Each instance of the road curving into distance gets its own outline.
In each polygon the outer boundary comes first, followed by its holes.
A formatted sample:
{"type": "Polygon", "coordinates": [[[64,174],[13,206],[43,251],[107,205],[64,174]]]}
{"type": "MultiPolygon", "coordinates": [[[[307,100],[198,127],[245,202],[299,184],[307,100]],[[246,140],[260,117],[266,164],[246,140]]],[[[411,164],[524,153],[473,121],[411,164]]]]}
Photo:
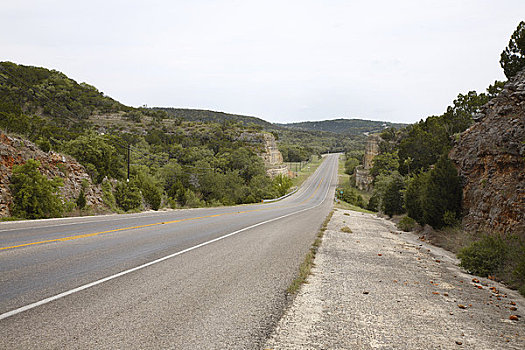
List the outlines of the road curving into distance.
{"type": "Polygon", "coordinates": [[[286,289],[292,281],[322,222],[332,207],[334,189],[336,185],[338,155],[327,155],[317,170],[295,194],[278,202],[242,206],[181,210],[133,214],[1,223],[0,228],[0,348],[96,348],[259,349],[279,318],[286,303],[286,289]]]}

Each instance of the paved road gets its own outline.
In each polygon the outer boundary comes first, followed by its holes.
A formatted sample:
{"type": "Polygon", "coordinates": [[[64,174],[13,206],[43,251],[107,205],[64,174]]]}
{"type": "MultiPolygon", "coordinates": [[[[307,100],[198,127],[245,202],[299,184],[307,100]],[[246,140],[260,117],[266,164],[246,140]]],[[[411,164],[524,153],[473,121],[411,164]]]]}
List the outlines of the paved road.
{"type": "Polygon", "coordinates": [[[316,172],[296,194],[279,202],[255,205],[81,218],[47,220],[18,223],[4,223],[0,225],[0,348],[173,348],[180,349],[259,348],[281,315],[286,301],[285,293],[324,218],[331,208],[337,173],[337,155],[329,155],[316,172]]]}

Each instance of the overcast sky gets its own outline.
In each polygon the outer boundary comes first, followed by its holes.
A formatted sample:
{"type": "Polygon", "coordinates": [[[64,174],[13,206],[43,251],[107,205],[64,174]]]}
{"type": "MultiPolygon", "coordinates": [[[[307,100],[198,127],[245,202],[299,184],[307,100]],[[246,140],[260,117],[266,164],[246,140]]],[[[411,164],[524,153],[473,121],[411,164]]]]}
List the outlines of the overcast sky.
{"type": "Polygon", "coordinates": [[[430,115],[442,114],[458,94],[471,90],[482,91],[496,80],[505,80],[498,59],[520,21],[525,19],[525,0],[402,0],[360,1],[348,0],[252,1],[248,0],[126,1],[74,1],[70,0],[18,1],[3,0],[0,12],[0,59],[58,70],[79,82],[86,82],[126,105],[166,106],[207,109],[256,116],[272,122],[286,122],[343,118],[358,118],[412,123],[430,115]]]}

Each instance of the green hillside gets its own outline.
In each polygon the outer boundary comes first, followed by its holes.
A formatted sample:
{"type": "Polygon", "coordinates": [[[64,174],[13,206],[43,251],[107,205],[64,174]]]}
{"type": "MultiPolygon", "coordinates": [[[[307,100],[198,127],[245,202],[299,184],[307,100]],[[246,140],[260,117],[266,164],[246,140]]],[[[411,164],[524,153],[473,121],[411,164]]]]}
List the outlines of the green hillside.
{"type": "MultiPolygon", "coordinates": [[[[166,112],[152,109],[128,107],[100,93],[96,88],[84,83],[78,83],[59,72],[43,68],[18,65],[8,62],[0,62],[0,126],[5,132],[17,135],[34,142],[44,151],[52,150],[72,156],[85,166],[91,177],[91,183],[102,187],[106,205],[113,210],[138,210],[142,208],[181,207],[251,203],[279,196],[284,187],[281,179],[272,179],[267,176],[264,163],[256,154],[262,151],[263,143],[243,141],[262,139],[259,127],[247,126],[227,120],[220,123],[213,121],[200,122],[170,117],[166,112]],[[129,183],[127,179],[127,162],[128,148],[131,165],[129,183]]],[[[75,203],[44,210],[26,209],[23,204],[40,202],[25,198],[24,202],[14,206],[17,217],[37,218],[34,213],[64,213],[74,207],[75,203]]],[[[15,201],[20,193],[28,194],[41,192],[41,182],[28,181],[22,189],[11,183],[15,201]]],[[[53,201],[57,206],[63,201],[53,201]]],[[[76,203],[86,203],[80,199],[76,203]]]]}
{"type": "Polygon", "coordinates": [[[153,110],[158,110],[166,112],[170,117],[181,118],[188,120],[202,122],[213,122],[220,123],[227,121],[239,122],[245,125],[258,125],[268,129],[272,129],[273,124],[256,117],[250,116],[239,115],[213,111],[196,109],[189,109],[166,107],[154,107],[153,110]]]}
{"type": "Polygon", "coordinates": [[[283,124],[277,124],[280,126],[292,129],[295,129],[311,131],[321,131],[347,135],[348,136],[355,136],[367,133],[368,134],[380,132],[388,128],[394,128],[399,129],[408,125],[406,124],[356,119],[333,119],[335,120],[314,121],[283,124]]]}

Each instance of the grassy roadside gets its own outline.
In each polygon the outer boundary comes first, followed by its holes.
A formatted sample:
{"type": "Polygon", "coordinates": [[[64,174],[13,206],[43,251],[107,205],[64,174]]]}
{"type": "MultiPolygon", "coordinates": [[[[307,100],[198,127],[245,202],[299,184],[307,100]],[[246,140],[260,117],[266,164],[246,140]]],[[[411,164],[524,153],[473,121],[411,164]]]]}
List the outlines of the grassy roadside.
{"type": "Polygon", "coordinates": [[[350,180],[350,176],[344,172],[345,170],[345,164],[346,158],[345,154],[341,154],[339,158],[338,165],[338,184],[341,185],[342,185],[350,180]]]}
{"type": "Polygon", "coordinates": [[[290,294],[296,294],[302,284],[306,282],[307,277],[311,274],[311,270],[314,265],[314,259],[320,245],[322,241],[322,238],[329,222],[334,212],[333,209],[327,216],[324,221],[316,237],[316,238],[309,251],[306,255],[304,260],[301,264],[299,270],[299,274],[292,282],[286,291],[290,294]]]}
{"type": "MultiPolygon", "coordinates": [[[[351,176],[345,173],[345,167],[344,165],[346,158],[343,153],[339,158],[338,169],[338,186],[342,187],[350,182],[351,176]]],[[[374,214],[374,212],[367,210],[355,205],[350,204],[346,202],[340,200],[335,203],[334,207],[336,208],[355,211],[359,212],[366,213],[374,214]]],[[[359,195],[361,195],[367,203],[372,195],[368,192],[359,190],[360,189],[355,189],[359,195]]]]}
{"type": "Polygon", "coordinates": [[[336,203],[335,202],[334,207],[339,209],[350,210],[358,212],[366,213],[371,214],[376,214],[376,213],[362,208],[358,206],[353,205],[343,201],[339,200],[340,201],[336,203]]]}
{"type": "MultiPolygon", "coordinates": [[[[302,169],[296,173],[297,175],[296,177],[292,178],[292,187],[298,187],[311,175],[312,175],[322,162],[323,162],[324,158],[322,157],[317,159],[316,159],[309,162],[305,165],[304,164],[302,169]]],[[[296,164],[294,163],[286,163],[288,164],[292,164],[290,170],[294,170],[295,169],[293,164],[296,164]]]]}

